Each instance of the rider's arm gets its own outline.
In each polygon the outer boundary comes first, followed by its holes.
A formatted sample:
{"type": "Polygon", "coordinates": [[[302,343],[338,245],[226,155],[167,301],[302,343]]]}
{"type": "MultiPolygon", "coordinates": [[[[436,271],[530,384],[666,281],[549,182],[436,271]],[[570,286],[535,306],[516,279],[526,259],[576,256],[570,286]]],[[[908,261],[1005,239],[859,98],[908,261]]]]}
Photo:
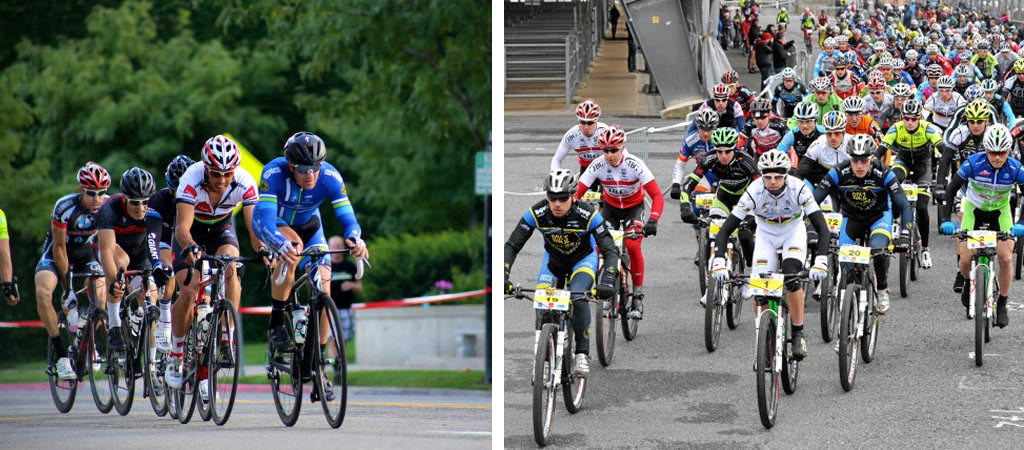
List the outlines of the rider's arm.
{"type": "Polygon", "coordinates": [[[896,139],[898,128],[895,123],[893,123],[886,134],[882,138],[880,143],[875,153],[876,159],[884,160],[885,155],[896,139]]]}
{"type": "Polygon", "coordinates": [[[194,218],[194,206],[188,203],[182,202],[176,203],[175,236],[179,245],[183,249],[187,248],[195,243],[191,235],[191,228],[194,218]]]}
{"type": "Polygon", "coordinates": [[[936,174],[936,186],[941,187],[947,186],[948,174],[952,166],[953,159],[957,151],[956,147],[950,143],[942,144],[942,148],[943,148],[936,174]]]}
{"type": "Polygon", "coordinates": [[[357,242],[361,239],[361,228],[357,220],[347,192],[345,184],[339,172],[329,164],[325,164],[325,168],[322,172],[318,184],[324,183],[331,201],[331,206],[338,221],[342,225],[343,231],[343,237],[346,239],[352,239],[357,242]]]}
{"type": "Polygon", "coordinates": [[[162,231],[162,220],[156,216],[146,215],[144,219],[146,230],[146,235],[147,253],[152,267],[157,267],[157,264],[160,263],[159,252],[159,244],[162,231]]]}
{"type": "Polygon", "coordinates": [[[782,138],[777,147],[777,149],[784,152],[788,152],[792,147],[795,141],[795,133],[800,131],[791,129],[784,134],[782,138]]]}
{"type": "Polygon", "coordinates": [[[838,175],[836,170],[834,167],[826,174],[814,189],[813,195],[816,202],[819,204],[835,190],[838,185],[838,175]]]}
{"type": "Polygon", "coordinates": [[[563,160],[567,155],[570,147],[569,142],[571,138],[571,130],[563,136],[563,137],[550,163],[550,170],[556,170],[561,168],[561,164],[563,160]]]}
{"type": "MultiPolygon", "coordinates": [[[[830,231],[818,204],[811,189],[804,183],[800,183],[797,198],[802,210],[815,229],[819,236],[828,236],[830,231]]],[[[816,251],[816,255],[827,255],[829,248],[829,239],[819,239],[816,251]]]]}
{"type": "Polygon", "coordinates": [[[651,180],[643,184],[643,188],[651,198],[652,204],[649,218],[654,219],[655,221],[659,220],[663,210],[664,204],[664,199],[660,189],[656,181],[652,178],[651,180]]]}
{"type": "Polygon", "coordinates": [[[735,125],[737,132],[742,133],[746,125],[746,121],[743,110],[739,103],[740,102],[733,102],[733,110],[735,125]]]}
{"type": "Polygon", "coordinates": [[[965,162],[957,172],[953,175],[946,189],[945,199],[938,205],[939,225],[944,222],[950,220],[951,212],[953,203],[959,190],[966,182],[962,175],[971,172],[969,164],[965,162]]]}
{"type": "Polygon", "coordinates": [[[581,199],[591,184],[593,184],[597,177],[596,173],[596,169],[599,164],[596,162],[589,165],[580,178],[575,196],[577,200],[581,199]]]}
{"type": "Polygon", "coordinates": [[[9,282],[13,280],[13,269],[9,241],[9,235],[6,217],[3,211],[0,209],[0,281],[9,282]]]}
{"type": "Polygon", "coordinates": [[[1009,127],[1013,127],[1016,122],[1016,118],[1014,114],[1012,109],[1007,101],[1003,101],[1002,106],[1003,114],[1007,119],[1007,123],[1009,127]]]}
{"type": "Polygon", "coordinates": [[[280,188],[277,180],[280,170],[275,171],[269,165],[264,167],[259,186],[259,199],[255,207],[252,219],[252,228],[258,239],[274,250],[278,250],[288,241],[278,229],[277,225],[278,211],[278,197],[280,188]]]}
{"type": "Polygon", "coordinates": [[[255,211],[255,205],[245,205],[242,209],[244,220],[247,226],[251,244],[254,250],[258,251],[266,245],[257,237],[255,229],[257,228],[253,224],[253,219],[255,211]]]}
{"type": "Polygon", "coordinates": [[[53,239],[52,245],[52,255],[54,263],[58,271],[58,279],[63,286],[68,269],[69,263],[67,255],[66,238],[66,228],[67,224],[62,224],[55,221],[51,223],[51,231],[53,239]]]}
{"type": "Polygon", "coordinates": [[[512,232],[504,247],[504,269],[507,277],[519,251],[531,236],[536,226],[536,222],[531,209],[524,214],[512,232]]]}
{"type": "Polygon", "coordinates": [[[614,240],[609,231],[608,225],[599,212],[595,211],[592,215],[588,224],[588,229],[595,239],[598,248],[604,261],[604,267],[616,267],[618,264],[618,252],[614,240]]]}

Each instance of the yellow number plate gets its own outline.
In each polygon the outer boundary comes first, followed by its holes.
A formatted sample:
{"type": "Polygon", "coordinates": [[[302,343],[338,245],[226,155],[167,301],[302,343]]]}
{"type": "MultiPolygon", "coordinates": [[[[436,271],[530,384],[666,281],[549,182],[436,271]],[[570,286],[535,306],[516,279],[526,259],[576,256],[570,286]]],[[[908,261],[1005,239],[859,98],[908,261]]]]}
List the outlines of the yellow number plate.
{"type": "Polygon", "coordinates": [[[707,209],[711,207],[715,194],[697,194],[695,198],[695,204],[698,208],[707,209]]]}
{"type": "Polygon", "coordinates": [[[840,248],[840,252],[839,261],[842,263],[869,264],[871,252],[871,247],[866,247],[851,245],[847,245],[840,248]]]}
{"type": "Polygon", "coordinates": [[[917,184],[905,183],[901,185],[901,186],[905,193],[906,197],[908,201],[916,201],[918,194],[918,189],[917,184]]]}
{"type": "Polygon", "coordinates": [[[824,214],[825,219],[830,231],[833,233],[837,233],[841,230],[842,222],[842,214],[838,213],[829,212],[824,214]]]}
{"type": "Polygon", "coordinates": [[[622,248],[624,233],[624,231],[615,229],[610,229],[609,231],[613,238],[616,246],[621,250],[622,248]]]}
{"type": "Polygon", "coordinates": [[[996,238],[997,234],[995,231],[987,230],[972,230],[968,232],[968,237],[967,242],[969,249],[988,248],[997,247],[996,238]]]}
{"type": "Polygon", "coordinates": [[[831,201],[831,197],[826,197],[820,205],[820,209],[824,212],[830,212],[834,211],[834,209],[831,201]]]}
{"type": "Polygon", "coordinates": [[[601,192],[597,191],[592,191],[588,190],[583,194],[582,200],[589,202],[596,202],[601,200],[602,196],[601,192]]]}
{"type": "Polygon", "coordinates": [[[569,291],[547,288],[549,289],[538,289],[534,297],[534,305],[535,309],[540,310],[568,311],[570,307],[571,303],[569,291]]]}
{"type": "Polygon", "coordinates": [[[752,275],[749,279],[749,286],[751,290],[751,294],[756,296],[777,297],[782,297],[784,293],[784,275],[773,273],[769,274],[752,275]]]}

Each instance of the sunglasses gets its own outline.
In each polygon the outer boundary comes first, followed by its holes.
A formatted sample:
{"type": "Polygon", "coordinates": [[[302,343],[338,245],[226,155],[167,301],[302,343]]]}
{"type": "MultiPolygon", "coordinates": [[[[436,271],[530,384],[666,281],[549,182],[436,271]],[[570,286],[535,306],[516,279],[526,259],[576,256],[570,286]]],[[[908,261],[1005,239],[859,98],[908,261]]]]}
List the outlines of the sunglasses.
{"type": "Polygon", "coordinates": [[[596,124],[598,122],[594,121],[582,121],[582,120],[578,122],[580,126],[591,126],[596,124]]]}
{"type": "Polygon", "coordinates": [[[851,157],[851,162],[861,164],[866,163],[870,161],[870,157],[851,157]]]}
{"type": "Polygon", "coordinates": [[[716,153],[721,154],[727,154],[731,153],[735,151],[735,148],[727,148],[723,149],[716,149],[716,153]]]}
{"type": "Polygon", "coordinates": [[[103,196],[107,194],[107,190],[100,190],[96,191],[90,190],[84,189],[86,190],[83,190],[86,195],[93,197],[98,197],[103,196]]]}
{"type": "Polygon", "coordinates": [[[620,148],[612,147],[606,147],[601,150],[605,153],[609,153],[613,154],[617,153],[621,150],[620,148]]]}
{"type": "Polygon", "coordinates": [[[766,174],[761,177],[768,181],[777,181],[785,179],[786,175],[782,174],[768,175],[766,174]]]}
{"type": "Polygon", "coordinates": [[[562,202],[566,202],[570,199],[571,195],[569,193],[553,194],[547,194],[547,198],[549,201],[561,203],[562,202]]]}
{"type": "Polygon", "coordinates": [[[920,117],[912,117],[904,116],[903,121],[906,122],[916,122],[920,120],[920,117]]]}
{"type": "Polygon", "coordinates": [[[991,156],[1007,156],[1008,154],[1008,152],[996,151],[987,151],[987,154],[991,156]]]}
{"type": "Polygon", "coordinates": [[[987,122],[987,120],[968,120],[968,123],[971,124],[977,125],[980,124],[986,124],[987,122]]]}
{"type": "Polygon", "coordinates": [[[828,135],[842,135],[846,133],[843,131],[826,131],[825,134],[828,135]]]}
{"type": "Polygon", "coordinates": [[[224,172],[210,170],[211,177],[212,176],[218,178],[225,178],[233,176],[234,171],[230,171],[224,172]]]}
{"type": "Polygon", "coordinates": [[[714,98],[714,101],[717,102],[726,102],[729,100],[726,98],[714,98]]]}
{"type": "Polygon", "coordinates": [[[872,90],[874,91],[869,91],[869,94],[874,95],[880,95],[884,93],[884,90],[872,90]]]}
{"type": "Polygon", "coordinates": [[[320,170],[320,164],[315,164],[313,165],[293,165],[295,171],[301,174],[307,174],[311,172],[318,171],[320,170]]]}
{"type": "Polygon", "coordinates": [[[149,201],[149,197],[144,199],[127,199],[128,204],[134,206],[143,206],[148,205],[149,201]]]}

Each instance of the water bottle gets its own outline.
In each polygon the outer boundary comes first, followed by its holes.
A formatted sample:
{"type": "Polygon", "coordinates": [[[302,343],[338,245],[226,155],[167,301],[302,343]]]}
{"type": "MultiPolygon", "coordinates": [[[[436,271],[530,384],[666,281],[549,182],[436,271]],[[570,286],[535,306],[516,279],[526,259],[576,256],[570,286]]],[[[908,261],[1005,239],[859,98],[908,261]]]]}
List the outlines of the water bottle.
{"type": "Polygon", "coordinates": [[[304,344],[307,330],[307,322],[306,309],[302,306],[298,306],[293,312],[292,316],[293,318],[293,325],[295,342],[299,344],[304,344]]]}
{"type": "Polygon", "coordinates": [[[79,316],[77,300],[73,294],[66,300],[65,306],[68,310],[67,315],[67,321],[70,333],[76,333],[81,326],[79,322],[79,316]]]}
{"type": "Polygon", "coordinates": [[[201,343],[205,342],[209,329],[209,325],[208,316],[211,310],[210,306],[206,303],[202,303],[197,306],[197,321],[199,325],[199,342],[201,343]]]}

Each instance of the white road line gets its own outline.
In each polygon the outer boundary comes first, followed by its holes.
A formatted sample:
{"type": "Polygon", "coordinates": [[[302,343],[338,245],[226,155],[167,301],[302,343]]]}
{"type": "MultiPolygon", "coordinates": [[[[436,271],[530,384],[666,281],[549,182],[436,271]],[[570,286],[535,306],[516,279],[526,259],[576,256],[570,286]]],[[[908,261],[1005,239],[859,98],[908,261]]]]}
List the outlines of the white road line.
{"type": "Polygon", "coordinates": [[[454,431],[442,430],[432,431],[436,433],[455,434],[469,435],[480,436],[491,436],[493,432],[487,431],[454,431]]]}

